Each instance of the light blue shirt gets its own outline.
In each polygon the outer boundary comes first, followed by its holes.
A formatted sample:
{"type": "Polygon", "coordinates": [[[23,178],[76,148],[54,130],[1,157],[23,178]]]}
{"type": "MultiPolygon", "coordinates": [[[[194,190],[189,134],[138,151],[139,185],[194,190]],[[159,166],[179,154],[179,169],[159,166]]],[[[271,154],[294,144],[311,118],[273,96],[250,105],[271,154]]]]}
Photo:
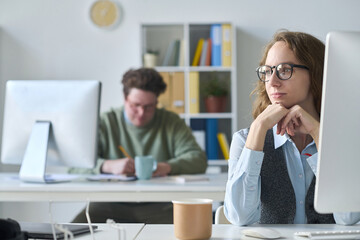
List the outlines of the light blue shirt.
{"type": "Polygon", "coordinates": [[[126,122],[127,123],[131,125],[133,125],[129,118],[128,117],[125,110],[124,108],[123,115],[126,122]]]}
{"type": "MultiPolygon", "coordinates": [[[[261,211],[260,206],[261,184],[260,174],[262,163],[264,156],[264,152],[251,150],[245,147],[245,143],[248,135],[248,129],[242,129],[234,134],[231,144],[230,151],[228,178],[224,204],[224,212],[229,221],[236,225],[247,225],[255,223],[259,221],[261,211]]],[[[290,179],[295,193],[296,205],[296,210],[294,220],[294,224],[302,224],[307,223],[305,211],[305,201],[307,191],[317,170],[317,149],[314,141],[307,145],[301,153],[300,153],[292,139],[286,134],[282,136],[276,134],[277,125],[273,126],[274,140],[274,148],[283,147],[285,158],[290,179]]],[[[337,213],[333,215],[337,224],[353,224],[360,220],[360,213],[337,213]]]]}

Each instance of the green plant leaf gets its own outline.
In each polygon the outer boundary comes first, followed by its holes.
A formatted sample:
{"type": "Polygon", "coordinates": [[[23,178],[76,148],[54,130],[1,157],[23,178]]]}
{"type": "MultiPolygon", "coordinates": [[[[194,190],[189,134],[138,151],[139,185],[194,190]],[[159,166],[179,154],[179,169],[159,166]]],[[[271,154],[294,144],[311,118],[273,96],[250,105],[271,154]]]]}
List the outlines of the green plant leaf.
{"type": "Polygon", "coordinates": [[[228,90],[227,86],[224,81],[221,81],[216,78],[213,78],[206,83],[203,88],[203,93],[205,97],[210,96],[227,96],[228,94],[228,90]]]}

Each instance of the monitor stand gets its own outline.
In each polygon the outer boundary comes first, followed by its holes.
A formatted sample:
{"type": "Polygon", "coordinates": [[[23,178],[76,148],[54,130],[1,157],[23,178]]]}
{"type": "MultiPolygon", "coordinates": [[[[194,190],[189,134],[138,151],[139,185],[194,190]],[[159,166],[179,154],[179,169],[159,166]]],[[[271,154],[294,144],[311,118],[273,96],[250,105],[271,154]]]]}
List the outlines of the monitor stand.
{"type": "Polygon", "coordinates": [[[54,176],[56,175],[46,176],[46,165],[48,149],[51,133],[50,135],[50,131],[52,130],[50,121],[36,121],[32,129],[20,170],[19,175],[20,180],[25,182],[42,183],[49,183],[69,181],[75,178],[69,175],[66,176],[62,175],[54,176]]]}

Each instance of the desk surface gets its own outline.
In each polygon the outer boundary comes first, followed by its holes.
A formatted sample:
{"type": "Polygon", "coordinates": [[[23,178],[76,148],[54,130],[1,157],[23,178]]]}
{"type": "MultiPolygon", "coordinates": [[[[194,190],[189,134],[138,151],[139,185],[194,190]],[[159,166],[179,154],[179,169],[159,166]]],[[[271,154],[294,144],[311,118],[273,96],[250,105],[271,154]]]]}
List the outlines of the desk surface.
{"type": "Polygon", "coordinates": [[[227,178],[227,173],[215,174],[206,174],[210,181],[204,181],[181,183],[176,182],[173,178],[169,177],[154,178],[150,180],[142,180],[127,182],[94,182],[85,180],[85,177],[71,182],[47,184],[31,183],[26,183],[14,178],[18,174],[4,173],[0,173],[0,201],[19,201],[23,202],[30,201],[93,201],[97,202],[104,201],[149,201],[167,202],[175,199],[188,198],[209,198],[218,201],[223,201],[225,194],[225,189],[227,178]]]}
{"type": "MultiPolygon", "coordinates": [[[[280,232],[282,237],[281,239],[295,239],[294,234],[295,232],[304,231],[314,231],[337,230],[360,230],[360,225],[349,226],[345,226],[333,224],[296,224],[278,225],[274,224],[272,225],[253,225],[249,227],[267,227],[272,228],[280,232]]],[[[146,225],[140,232],[136,240],[151,240],[155,239],[160,240],[176,240],[174,233],[174,226],[169,224],[169,225],[154,225],[146,225]]],[[[212,235],[210,239],[216,240],[225,239],[234,239],[238,240],[242,239],[247,240],[253,240],[257,238],[247,237],[242,234],[242,230],[247,227],[241,227],[229,224],[220,224],[218,225],[213,225],[212,231],[212,235]]]]}
{"type": "MultiPolygon", "coordinates": [[[[95,224],[99,227],[98,228],[94,233],[94,238],[98,240],[115,239],[119,239],[118,236],[118,231],[117,229],[105,224],[95,224]]],[[[131,240],[136,239],[137,236],[144,226],[144,224],[120,224],[117,226],[119,226],[124,229],[125,229],[125,239],[127,240],[131,240]]],[[[85,234],[76,236],[75,239],[78,240],[93,240],[93,239],[90,233],[89,234],[85,234]]],[[[125,240],[122,237],[121,240],[125,240]]]]}

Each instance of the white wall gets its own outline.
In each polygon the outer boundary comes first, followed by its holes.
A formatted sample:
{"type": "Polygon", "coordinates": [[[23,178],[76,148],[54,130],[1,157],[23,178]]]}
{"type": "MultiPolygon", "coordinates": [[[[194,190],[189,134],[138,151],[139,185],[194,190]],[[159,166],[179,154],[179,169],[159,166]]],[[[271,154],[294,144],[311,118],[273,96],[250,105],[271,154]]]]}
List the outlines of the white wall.
{"type": "MultiPolygon", "coordinates": [[[[123,73],[131,67],[139,67],[141,63],[140,52],[140,22],[164,23],[232,21],[237,27],[238,127],[242,128],[247,127],[251,122],[249,94],[256,80],[255,69],[260,58],[263,45],[269,40],[275,31],[282,28],[310,33],[324,41],[326,33],[333,30],[360,30],[360,0],[306,0],[300,1],[278,0],[180,0],[118,0],[124,12],[122,23],[113,31],[102,31],[91,24],[88,17],[90,5],[95,0],[0,0],[0,126],[2,126],[2,115],[4,84],[7,79],[97,79],[102,81],[103,85],[101,109],[105,110],[122,103],[122,94],[119,82],[123,73]]],[[[17,214],[17,207],[4,207],[2,216],[13,216],[26,218],[26,211],[17,214]]],[[[13,204],[8,206],[19,206],[13,204]]]]}

